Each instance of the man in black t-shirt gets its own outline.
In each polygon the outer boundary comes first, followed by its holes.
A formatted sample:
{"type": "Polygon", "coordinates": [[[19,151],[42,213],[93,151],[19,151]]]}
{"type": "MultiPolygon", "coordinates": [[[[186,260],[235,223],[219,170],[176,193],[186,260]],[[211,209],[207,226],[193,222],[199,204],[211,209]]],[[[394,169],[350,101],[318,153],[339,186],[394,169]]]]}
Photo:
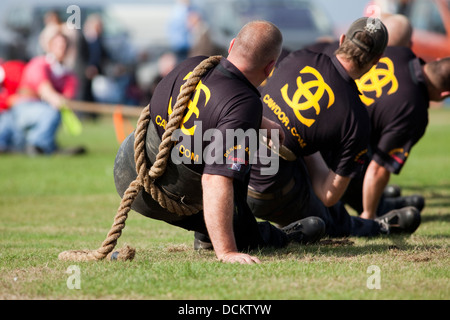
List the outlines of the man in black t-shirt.
{"type": "MultiPolygon", "coordinates": [[[[269,74],[281,50],[282,36],[277,27],[265,21],[255,21],[245,25],[236,38],[231,42],[228,57],[221,59],[218,65],[203,75],[192,94],[177,134],[166,173],[156,181],[169,196],[183,204],[195,203],[203,205],[203,210],[191,215],[180,216],[162,208],[148,193],[142,191],[131,207],[136,211],[151,218],[162,220],[185,229],[194,231],[206,240],[210,239],[218,259],[225,262],[258,263],[258,258],[241,251],[264,246],[282,247],[290,240],[301,240],[303,235],[299,224],[284,230],[279,229],[269,223],[258,223],[247,206],[246,197],[249,170],[252,153],[249,136],[237,133],[233,138],[227,139],[228,132],[256,132],[262,124],[262,108],[257,87],[269,74]]],[[[147,134],[147,152],[151,161],[163,135],[181,88],[193,70],[206,57],[193,57],[181,63],[159,83],[150,103],[151,122],[147,134]]],[[[115,169],[115,178],[117,191],[122,195],[130,182],[135,178],[133,151],[133,136],[131,135],[122,145],[116,158],[115,169]]]]}
{"type": "Polygon", "coordinates": [[[339,49],[331,56],[306,50],[300,50],[292,53],[282,60],[273,75],[262,89],[263,115],[269,119],[280,123],[284,131],[285,140],[284,144],[297,158],[294,162],[281,159],[278,172],[272,176],[262,174],[263,161],[252,167],[249,191],[247,200],[254,214],[259,218],[275,222],[283,226],[306,216],[320,216],[326,223],[328,236],[370,236],[397,231],[390,224],[393,215],[400,219],[402,232],[416,216],[416,212],[411,208],[412,212],[397,212],[388,217],[383,217],[376,221],[368,220],[350,216],[340,200],[352,178],[358,176],[364,168],[370,132],[369,116],[365,107],[359,99],[359,92],[354,80],[363,75],[378,62],[387,44],[388,36],[386,28],[379,19],[361,18],[353,23],[346,34],[341,36],[339,49]]]}
{"type": "Polygon", "coordinates": [[[399,15],[389,16],[385,21],[389,34],[393,35],[389,40],[388,47],[377,65],[357,81],[362,100],[366,106],[370,116],[371,122],[370,154],[371,160],[367,165],[364,175],[352,181],[343,199],[347,203],[353,207],[363,218],[372,219],[391,210],[409,205],[415,205],[420,211],[425,203],[423,197],[416,195],[405,197],[384,197],[383,192],[388,184],[391,174],[399,174],[410,154],[413,146],[419,141],[424,134],[428,123],[428,110],[430,100],[439,101],[448,96],[450,77],[449,62],[448,58],[426,64],[411,51],[411,40],[412,28],[407,18],[399,15]]]}

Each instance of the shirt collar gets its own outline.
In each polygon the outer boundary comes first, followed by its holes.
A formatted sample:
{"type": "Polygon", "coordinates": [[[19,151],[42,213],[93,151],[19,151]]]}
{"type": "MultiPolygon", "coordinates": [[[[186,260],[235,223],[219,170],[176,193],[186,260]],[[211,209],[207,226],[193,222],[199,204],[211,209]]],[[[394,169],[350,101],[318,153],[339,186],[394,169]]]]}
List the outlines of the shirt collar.
{"type": "Polygon", "coordinates": [[[345,69],[339,61],[335,55],[334,54],[331,58],[331,60],[333,64],[336,68],[339,73],[344,80],[348,82],[355,83],[355,82],[349,75],[345,69]]]}
{"type": "Polygon", "coordinates": [[[231,63],[228,59],[224,58],[222,58],[220,62],[216,68],[217,70],[227,77],[232,78],[238,79],[242,81],[260,97],[260,93],[254,85],[250,83],[250,82],[238,68],[231,63]]]}
{"type": "Polygon", "coordinates": [[[425,84],[425,76],[423,72],[423,64],[425,63],[422,59],[418,58],[414,58],[416,59],[412,59],[409,63],[409,67],[412,79],[412,80],[415,84],[419,84],[421,83],[425,84]]]}

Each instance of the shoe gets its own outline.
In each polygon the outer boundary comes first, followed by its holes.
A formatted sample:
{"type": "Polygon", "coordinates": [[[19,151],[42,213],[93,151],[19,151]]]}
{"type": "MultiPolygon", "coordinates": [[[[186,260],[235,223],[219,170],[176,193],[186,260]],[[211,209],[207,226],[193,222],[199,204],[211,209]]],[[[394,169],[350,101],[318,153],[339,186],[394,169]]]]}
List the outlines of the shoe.
{"type": "Polygon", "coordinates": [[[59,148],[53,153],[59,155],[63,155],[72,156],[85,154],[87,152],[86,148],[85,148],[81,146],[77,146],[79,147],[67,148],[59,148]]]}
{"type": "Polygon", "coordinates": [[[416,208],[421,212],[425,205],[425,200],[423,196],[419,195],[415,194],[417,195],[414,195],[402,197],[404,202],[404,206],[412,206],[416,208]]]}
{"type": "Polygon", "coordinates": [[[313,243],[319,241],[325,234],[326,227],[325,223],[321,218],[317,217],[307,217],[307,218],[299,220],[288,225],[280,229],[284,231],[288,238],[288,242],[294,242],[304,244],[309,243],[313,243]]]}
{"type": "Polygon", "coordinates": [[[39,147],[32,145],[27,145],[25,148],[25,153],[27,156],[34,157],[42,155],[44,155],[45,152],[39,147]]]}
{"type": "Polygon", "coordinates": [[[403,233],[412,234],[419,226],[421,222],[421,216],[419,210],[414,207],[410,206],[399,209],[391,211],[382,216],[375,219],[375,221],[379,223],[383,234],[399,234],[403,233]]]}
{"type": "Polygon", "coordinates": [[[208,242],[202,241],[198,239],[194,239],[194,250],[213,250],[213,247],[211,242],[208,242]]]}
{"type": "Polygon", "coordinates": [[[386,213],[392,210],[398,209],[411,206],[416,208],[420,211],[422,211],[425,205],[425,200],[423,196],[415,194],[416,195],[406,196],[402,196],[394,198],[385,198],[383,202],[383,210],[379,211],[382,213],[386,213]]]}
{"type": "Polygon", "coordinates": [[[396,198],[401,196],[401,189],[399,186],[395,185],[387,185],[383,192],[384,197],[389,198],[396,198]]]}
{"type": "Polygon", "coordinates": [[[199,232],[195,232],[194,246],[194,250],[213,250],[213,246],[211,242],[207,236],[199,232]]]}

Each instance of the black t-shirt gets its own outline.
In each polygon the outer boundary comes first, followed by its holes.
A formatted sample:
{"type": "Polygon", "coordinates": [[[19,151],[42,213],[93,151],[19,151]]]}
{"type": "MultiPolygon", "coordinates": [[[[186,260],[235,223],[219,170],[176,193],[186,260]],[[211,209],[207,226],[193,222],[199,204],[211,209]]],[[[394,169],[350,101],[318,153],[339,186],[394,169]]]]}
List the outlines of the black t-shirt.
{"type": "MultiPolygon", "coordinates": [[[[373,160],[393,173],[399,174],[405,163],[413,146],[417,143],[424,134],[428,123],[429,98],[422,69],[423,61],[414,54],[410,49],[403,47],[387,47],[383,56],[378,64],[356,82],[361,93],[361,99],[367,107],[371,121],[370,153],[373,160]]],[[[327,45],[323,44],[316,44],[308,48],[316,52],[322,52],[330,56],[338,47],[338,42],[327,45]]]]}
{"type": "MultiPolygon", "coordinates": [[[[278,121],[284,130],[285,136],[284,145],[300,157],[320,152],[327,156],[329,168],[341,176],[352,177],[361,173],[365,162],[370,130],[369,116],[366,109],[359,98],[359,93],[355,82],[349,76],[336,57],[314,52],[307,50],[299,50],[292,53],[283,59],[265,87],[261,89],[261,98],[263,102],[263,115],[272,120],[278,121]]],[[[280,160],[280,168],[277,174],[272,176],[260,174],[261,163],[253,167],[250,184],[256,190],[262,192],[276,189],[284,185],[293,176],[293,167],[297,163],[280,160]]]]}
{"type": "MultiPolygon", "coordinates": [[[[179,131],[181,133],[172,151],[171,157],[196,172],[225,176],[245,182],[248,178],[248,174],[250,167],[250,154],[256,151],[249,147],[249,136],[244,133],[257,132],[261,124],[262,108],[259,92],[232,63],[223,57],[218,65],[203,76],[192,95],[179,131]]],[[[180,64],[158,84],[150,104],[150,110],[151,118],[157,129],[159,136],[162,137],[168,120],[168,116],[172,111],[179,93],[189,74],[205,57],[195,57],[186,60],[180,64]]]]}
{"type": "Polygon", "coordinates": [[[423,61],[416,57],[410,49],[402,47],[388,47],[377,65],[357,81],[361,94],[361,98],[367,107],[371,120],[372,131],[370,141],[370,148],[374,160],[394,174],[398,174],[401,170],[410,153],[411,149],[424,134],[428,123],[428,116],[429,98],[422,69],[423,61]]]}

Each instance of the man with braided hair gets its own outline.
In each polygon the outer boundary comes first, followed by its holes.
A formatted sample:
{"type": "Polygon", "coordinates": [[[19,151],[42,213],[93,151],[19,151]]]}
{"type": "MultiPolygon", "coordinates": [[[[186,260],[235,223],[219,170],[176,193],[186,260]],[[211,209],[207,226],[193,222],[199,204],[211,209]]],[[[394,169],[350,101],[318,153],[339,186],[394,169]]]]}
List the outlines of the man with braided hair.
{"type": "MultiPolygon", "coordinates": [[[[246,132],[275,124],[262,119],[262,107],[257,88],[270,73],[281,51],[282,36],[277,26],[265,21],[253,21],[244,26],[235,39],[231,40],[228,58],[222,58],[216,66],[206,72],[196,86],[185,111],[171,155],[166,173],[155,182],[168,196],[184,205],[203,204],[202,211],[189,215],[180,215],[167,211],[146,192],[141,192],[132,205],[132,209],[150,218],[162,220],[179,227],[196,232],[196,244],[209,239],[218,259],[224,262],[249,264],[261,262],[257,258],[243,251],[265,246],[282,247],[292,240],[300,242],[306,238],[301,222],[282,230],[266,222],[258,223],[246,204],[246,197],[251,154],[249,137],[221,142],[221,137],[226,137],[228,131],[242,130],[246,132]],[[208,139],[203,138],[207,132],[215,133],[208,139]],[[235,155],[236,150],[244,151],[243,156],[235,155]],[[212,153],[206,152],[212,146],[212,153]]],[[[175,102],[182,86],[191,73],[206,57],[193,57],[182,62],[158,84],[150,103],[150,122],[147,134],[146,147],[149,158],[155,164],[154,155],[170,121],[169,115],[175,112],[175,102]]],[[[136,177],[133,154],[133,134],[123,142],[116,158],[115,169],[115,182],[119,194],[123,195],[126,188],[136,177]]],[[[313,240],[321,236],[323,229],[320,219],[308,219],[313,228],[311,236],[313,240]]]]}

